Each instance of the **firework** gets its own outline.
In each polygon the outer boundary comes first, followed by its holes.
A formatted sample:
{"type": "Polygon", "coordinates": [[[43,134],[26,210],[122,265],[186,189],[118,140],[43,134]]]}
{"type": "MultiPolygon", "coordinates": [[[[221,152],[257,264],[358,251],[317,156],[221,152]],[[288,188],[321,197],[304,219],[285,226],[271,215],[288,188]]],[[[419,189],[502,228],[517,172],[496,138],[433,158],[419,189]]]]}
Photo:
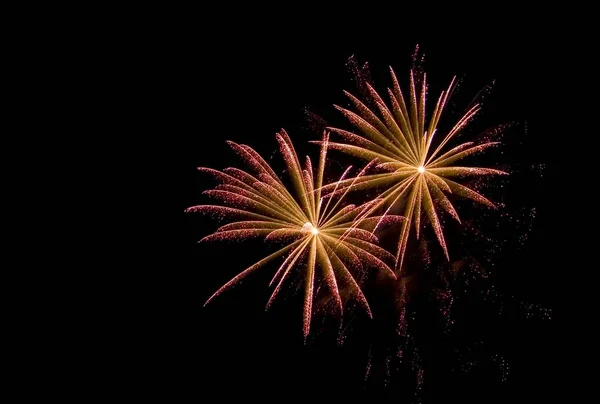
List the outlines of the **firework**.
{"type": "MultiPolygon", "coordinates": [[[[302,168],[291,141],[284,130],[276,136],[293,187],[288,189],[265,160],[249,146],[227,142],[252,170],[253,174],[234,168],[226,168],[222,172],[208,168],[198,168],[214,175],[221,183],[215,188],[204,193],[219,200],[223,205],[201,205],[188,208],[187,212],[204,212],[220,216],[236,217],[240,219],[221,227],[213,234],[200,241],[242,239],[257,237],[283,243],[283,247],[248,268],[229,281],[212,295],[205,304],[259,268],[276,259],[283,260],[270,283],[274,288],[267,305],[268,309],[280,290],[283,283],[295,269],[303,271],[305,286],[303,327],[305,339],[309,332],[315,282],[318,270],[341,311],[343,306],[338,285],[344,283],[371,317],[371,312],[367,301],[354,275],[370,267],[384,271],[396,278],[387,262],[394,262],[394,256],[376,245],[377,239],[373,233],[375,225],[383,220],[387,222],[401,221],[400,216],[372,217],[357,224],[353,221],[379,201],[372,201],[363,205],[341,205],[347,192],[342,192],[338,198],[322,199],[321,192],[328,144],[328,134],[324,134],[315,176],[310,158],[306,157],[305,166],[302,168]]],[[[350,167],[338,182],[342,182],[350,167]]]]}
{"type": "Polygon", "coordinates": [[[361,216],[366,218],[380,209],[386,209],[382,217],[395,208],[404,206],[403,216],[407,219],[401,222],[395,270],[401,270],[405,251],[410,231],[413,226],[418,240],[421,227],[422,211],[430,222],[445,256],[449,258],[438,210],[442,209],[460,223],[459,216],[446,194],[453,194],[492,207],[493,203],[472,189],[453,181],[460,178],[503,174],[507,173],[495,169],[458,166],[457,162],[466,157],[483,151],[497,144],[493,142],[478,144],[471,142],[463,143],[446,151],[448,145],[480,110],[480,104],[473,105],[445,135],[438,134],[437,126],[457,82],[454,77],[447,90],[442,92],[428,120],[426,122],[426,75],[417,75],[412,70],[410,77],[410,97],[405,99],[393,70],[390,68],[393,85],[388,91],[390,101],[387,105],[381,96],[367,83],[369,103],[377,107],[372,109],[350,93],[345,92],[358,112],[336,106],[356,129],[357,133],[335,128],[327,128],[343,139],[343,143],[329,142],[329,148],[339,150],[352,156],[371,161],[369,165],[384,169],[384,173],[363,175],[359,178],[351,178],[322,187],[324,194],[383,187],[384,191],[380,194],[377,201],[361,216]]]}

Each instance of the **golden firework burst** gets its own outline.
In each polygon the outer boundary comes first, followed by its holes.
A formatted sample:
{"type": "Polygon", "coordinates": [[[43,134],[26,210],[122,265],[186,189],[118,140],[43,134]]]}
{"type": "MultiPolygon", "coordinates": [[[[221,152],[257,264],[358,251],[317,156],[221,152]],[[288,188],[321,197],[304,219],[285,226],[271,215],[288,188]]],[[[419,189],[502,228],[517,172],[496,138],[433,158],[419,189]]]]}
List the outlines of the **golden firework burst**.
{"type": "Polygon", "coordinates": [[[454,164],[460,160],[499,143],[489,142],[481,144],[465,142],[444,152],[449,144],[478,112],[481,106],[477,103],[469,109],[448,132],[440,137],[437,128],[442,114],[455,87],[457,78],[453,78],[447,90],[442,92],[428,121],[426,121],[426,77],[424,72],[418,92],[414,71],[410,75],[410,100],[405,99],[394,71],[390,68],[393,86],[388,91],[390,101],[388,105],[371,85],[367,84],[370,104],[377,107],[372,109],[352,94],[345,92],[358,112],[336,106],[358,131],[355,133],[337,128],[327,128],[342,138],[344,143],[329,142],[329,148],[338,150],[353,156],[370,161],[369,165],[385,169],[386,173],[363,175],[359,178],[350,178],[335,184],[330,184],[323,187],[324,194],[382,187],[384,190],[370,209],[361,215],[365,218],[381,209],[386,209],[383,217],[395,207],[403,203],[405,220],[401,224],[396,261],[396,270],[401,270],[405,251],[412,225],[418,239],[421,226],[421,212],[424,211],[447,258],[448,252],[437,208],[440,207],[460,223],[457,212],[445,194],[451,194],[470,199],[490,207],[495,207],[490,201],[472,189],[453,180],[461,177],[494,175],[507,173],[495,169],[458,166],[454,164]]]}
{"type": "MultiPolygon", "coordinates": [[[[343,305],[338,284],[344,282],[371,317],[371,312],[367,301],[354,275],[364,270],[363,264],[386,272],[394,278],[394,273],[386,261],[393,262],[395,256],[376,245],[377,239],[373,233],[374,226],[382,220],[389,222],[401,220],[400,216],[372,217],[357,224],[353,220],[372,208],[374,201],[358,206],[341,204],[347,192],[342,192],[338,198],[322,198],[321,194],[328,143],[328,134],[324,134],[320,152],[318,167],[315,176],[310,158],[306,157],[305,166],[302,168],[291,141],[284,130],[276,135],[293,187],[290,192],[268,163],[249,146],[228,142],[252,170],[253,174],[234,168],[226,168],[222,172],[208,168],[198,168],[202,171],[213,174],[221,183],[215,188],[204,193],[219,200],[226,206],[212,205],[201,205],[188,208],[186,212],[202,212],[241,218],[220,228],[213,234],[206,237],[202,241],[214,240],[241,239],[259,236],[269,240],[282,242],[286,245],[243,271],[220,288],[208,299],[207,303],[251,273],[271,261],[279,258],[283,259],[270,284],[274,289],[267,304],[268,309],[284,283],[294,268],[305,273],[305,290],[303,320],[304,337],[309,334],[316,270],[320,269],[327,286],[341,311],[343,305]]],[[[342,182],[349,171],[349,166],[338,183],[342,182]]]]}

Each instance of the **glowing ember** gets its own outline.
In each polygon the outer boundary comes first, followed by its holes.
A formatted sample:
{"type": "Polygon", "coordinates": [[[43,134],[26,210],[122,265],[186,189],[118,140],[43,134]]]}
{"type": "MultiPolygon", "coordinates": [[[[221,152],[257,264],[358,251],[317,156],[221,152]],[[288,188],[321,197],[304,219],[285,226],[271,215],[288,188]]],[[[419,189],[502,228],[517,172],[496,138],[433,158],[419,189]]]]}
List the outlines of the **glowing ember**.
{"type": "Polygon", "coordinates": [[[314,235],[315,235],[319,234],[319,230],[315,227],[309,222],[307,222],[303,225],[302,230],[303,232],[307,232],[309,231],[314,235]]]}

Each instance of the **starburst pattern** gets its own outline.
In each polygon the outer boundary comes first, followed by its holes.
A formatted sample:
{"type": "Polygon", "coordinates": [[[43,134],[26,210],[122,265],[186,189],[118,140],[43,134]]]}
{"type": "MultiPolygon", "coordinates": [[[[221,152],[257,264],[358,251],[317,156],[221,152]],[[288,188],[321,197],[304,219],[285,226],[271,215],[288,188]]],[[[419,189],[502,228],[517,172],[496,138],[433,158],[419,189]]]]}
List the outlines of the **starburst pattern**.
{"type": "Polygon", "coordinates": [[[480,104],[473,104],[448,132],[441,136],[438,132],[438,124],[456,85],[456,78],[452,80],[447,90],[442,92],[429,118],[426,122],[426,76],[410,71],[410,94],[407,100],[403,94],[394,71],[390,68],[393,85],[388,91],[390,101],[387,105],[371,85],[367,84],[368,100],[366,104],[348,92],[344,92],[356,108],[356,112],[336,106],[356,129],[357,133],[335,128],[327,128],[342,138],[344,142],[329,142],[329,148],[339,150],[353,156],[370,161],[369,165],[384,169],[384,173],[362,175],[360,179],[352,178],[322,187],[324,194],[382,187],[384,190],[370,209],[361,214],[365,219],[380,209],[386,209],[382,217],[398,208],[404,207],[403,215],[406,219],[401,224],[396,261],[396,270],[401,270],[411,226],[419,239],[422,212],[426,215],[448,260],[449,256],[440,220],[439,207],[460,223],[457,212],[446,194],[453,194],[493,208],[494,204],[471,188],[454,181],[458,178],[507,174],[502,171],[488,168],[468,167],[455,165],[464,158],[483,151],[499,143],[491,142],[479,144],[465,142],[445,151],[451,142],[480,110],[480,104]]]}
{"type": "MultiPolygon", "coordinates": [[[[246,269],[224,285],[209,298],[205,304],[259,268],[276,259],[284,259],[269,285],[275,287],[266,307],[269,307],[292,271],[301,269],[304,274],[305,288],[303,326],[305,339],[309,332],[316,273],[319,270],[340,311],[344,308],[338,285],[344,283],[371,317],[371,312],[367,301],[354,275],[370,267],[386,272],[396,278],[388,263],[395,261],[393,255],[376,245],[377,239],[373,233],[376,224],[382,221],[389,222],[402,221],[400,216],[374,217],[362,221],[358,225],[353,221],[379,201],[372,201],[359,206],[341,204],[347,192],[342,192],[338,199],[321,197],[321,191],[328,144],[328,134],[324,134],[316,174],[308,156],[302,169],[291,141],[285,131],[281,131],[276,137],[292,183],[291,193],[267,162],[249,146],[228,142],[252,170],[253,174],[234,168],[226,168],[222,172],[208,168],[198,168],[215,176],[221,183],[215,188],[204,193],[221,201],[223,205],[200,205],[189,208],[185,211],[211,213],[220,217],[237,217],[241,219],[221,227],[213,234],[206,237],[202,241],[241,239],[253,237],[263,237],[267,240],[282,242],[285,246],[246,269]]],[[[338,183],[342,182],[351,168],[348,168],[338,183]]],[[[352,181],[358,181],[359,176],[352,181]]]]}

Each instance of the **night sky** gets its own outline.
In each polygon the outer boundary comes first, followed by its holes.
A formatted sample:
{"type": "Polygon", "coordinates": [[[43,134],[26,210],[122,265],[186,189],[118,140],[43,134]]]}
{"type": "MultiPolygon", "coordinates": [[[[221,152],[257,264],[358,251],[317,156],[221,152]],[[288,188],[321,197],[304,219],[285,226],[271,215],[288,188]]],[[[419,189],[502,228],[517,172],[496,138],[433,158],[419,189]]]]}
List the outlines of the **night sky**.
{"type": "MultiPolygon", "coordinates": [[[[198,240],[214,231],[220,224],[207,217],[182,213],[186,207],[212,202],[201,193],[217,184],[212,178],[195,170],[199,165],[219,169],[245,166],[225,143],[226,139],[251,146],[277,168],[283,167],[274,134],[282,128],[289,132],[300,158],[309,153],[315,162],[318,147],[307,142],[320,137],[306,117],[307,108],[330,122],[346,125],[332,104],[349,105],[341,90],[355,90],[347,60],[352,56],[370,64],[376,89],[385,89],[389,84],[388,66],[393,66],[400,80],[406,82],[415,45],[419,44],[430,88],[429,107],[455,74],[464,79],[456,102],[465,106],[480,89],[495,81],[476,126],[482,128],[513,120],[521,126],[506,133],[503,154],[495,153],[485,161],[516,169],[502,192],[511,210],[535,208],[537,213],[525,243],[514,241],[499,256],[493,272],[494,284],[506,299],[502,316],[492,306],[467,309],[464,341],[485,341],[475,356],[481,365],[468,373],[451,370],[452,343],[441,343],[434,335],[436,326],[425,326],[421,336],[425,380],[421,394],[422,402],[540,402],[552,396],[552,384],[555,379],[553,322],[534,315],[528,318],[519,301],[554,309],[557,279],[548,275],[553,260],[549,254],[552,218],[549,207],[547,132],[552,129],[543,111],[550,102],[546,75],[540,75],[551,58],[548,46],[538,46],[533,38],[490,40],[483,31],[452,40],[443,36],[434,41],[414,36],[404,39],[399,30],[359,34],[323,24],[320,28],[292,26],[280,22],[265,31],[244,27],[232,35],[189,26],[175,27],[163,57],[174,131],[181,148],[176,160],[181,167],[181,182],[182,265],[171,272],[169,286],[171,336],[167,355],[172,359],[173,394],[207,402],[213,399],[282,400],[369,399],[373,402],[410,402],[413,394],[402,386],[402,375],[391,372],[388,383],[377,370],[364,382],[368,351],[361,342],[338,348],[330,331],[320,331],[315,323],[306,346],[302,338],[302,295],[280,298],[269,313],[263,309],[270,295],[268,283],[276,267],[266,267],[204,307],[204,302],[218,288],[242,270],[266,255],[268,247],[262,242],[196,244],[198,240]],[[488,358],[499,351],[511,367],[506,382],[488,358]],[[541,177],[538,168],[541,163],[547,165],[541,177]]],[[[374,338],[375,344],[387,344],[367,322],[359,322],[350,332],[358,342],[374,338]]],[[[478,207],[460,205],[459,214],[476,217],[478,207]]],[[[515,227],[514,238],[522,232],[515,227]]]]}

